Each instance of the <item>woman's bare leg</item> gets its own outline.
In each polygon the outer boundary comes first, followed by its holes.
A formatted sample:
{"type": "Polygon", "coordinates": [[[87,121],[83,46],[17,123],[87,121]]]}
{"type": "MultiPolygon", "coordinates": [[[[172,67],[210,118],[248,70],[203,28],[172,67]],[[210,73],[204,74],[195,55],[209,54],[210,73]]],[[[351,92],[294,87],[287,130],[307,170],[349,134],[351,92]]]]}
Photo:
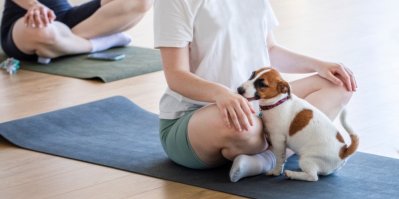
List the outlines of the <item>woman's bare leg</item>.
{"type": "Polygon", "coordinates": [[[92,48],[89,40],[85,39],[74,34],[71,31],[67,26],[59,22],[54,22],[46,27],[44,28],[34,28],[26,27],[22,18],[15,23],[13,30],[13,39],[17,47],[23,52],[27,54],[36,54],[40,56],[51,58],[69,54],[76,54],[90,52],[92,48]]]}
{"type": "Polygon", "coordinates": [[[352,95],[352,92],[348,92],[343,86],[338,86],[323,78],[318,75],[315,75],[308,77],[294,81],[290,83],[291,87],[293,93],[299,97],[304,99],[327,115],[331,120],[334,120],[343,108],[349,101],[352,95]]]}
{"type": "Polygon", "coordinates": [[[144,15],[152,6],[153,0],[101,0],[101,7],[92,15],[88,18],[72,28],[72,32],[84,38],[92,38],[104,35],[108,35],[120,32],[125,31],[133,27],[142,19],[144,15]]]}
{"type": "Polygon", "coordinates": [[[233,166],[230,172],[230,178],[233,183],[244,177],[255,175],[266,172],[274,168],[275,162],[275,157],[270,151],[266,151],[268,146],[263,129],[262,121],[257,116],[253,115],[254,125],[250,127],[247,131],[238,132],[233,128],[226,127],[219,110],[214,104],[197,110],[190,120],[188,126],[188,137],[193,148],[200,159],[210,166],[216,166],[226,162],[226,159],[234,162],[233,166]]]}
{"type": "Polygon", "coordinates": [[[209,105],[211,106],[203,107],[195,112],[189,122],[188,127],[188,137],[193,148],[201,160],[211,166],[215,166],[223,162],[227,159],[232,161],[237,155],[244,154],[257,154],[267,149],[268,145],[263,132],[261,120],[254,115],[254,125],[247,131],[239,132],[233,128],[229,128],[225,126],[225,123],[216,105],[209,105]]]}

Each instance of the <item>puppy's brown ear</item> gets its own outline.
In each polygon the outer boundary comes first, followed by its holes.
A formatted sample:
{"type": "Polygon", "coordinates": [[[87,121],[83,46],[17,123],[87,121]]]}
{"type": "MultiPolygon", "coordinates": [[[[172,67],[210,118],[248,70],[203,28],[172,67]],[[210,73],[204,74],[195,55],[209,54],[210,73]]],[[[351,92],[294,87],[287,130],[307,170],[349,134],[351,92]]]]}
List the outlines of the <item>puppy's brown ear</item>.
{"type": "Polygon", "coordinates": [[[279,82],[278,81],[277,89],[279,93],[288,93],[289,97],[291,94],[290,87],[289,83],[283,80],[279,82]]]}

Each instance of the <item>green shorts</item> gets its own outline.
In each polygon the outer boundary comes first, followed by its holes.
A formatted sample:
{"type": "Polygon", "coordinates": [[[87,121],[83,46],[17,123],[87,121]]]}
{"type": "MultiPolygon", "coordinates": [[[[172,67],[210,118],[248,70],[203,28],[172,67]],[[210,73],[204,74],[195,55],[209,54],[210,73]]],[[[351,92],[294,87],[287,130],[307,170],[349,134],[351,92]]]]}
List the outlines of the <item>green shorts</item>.
{"type": "Polygon", "coordinates": [[[195,111],[187,112],[187,113],[181,117],[177,119],[170,119],[172,120],[164,119],[160,119],[160,137],[163,148],[166,153],[171,160],[178,164],[189,168],[198,169],[205,169],[210,167],[201,161],[192,148],[190,143],[188,139],[188,123],[191,117],[195,111]]]}

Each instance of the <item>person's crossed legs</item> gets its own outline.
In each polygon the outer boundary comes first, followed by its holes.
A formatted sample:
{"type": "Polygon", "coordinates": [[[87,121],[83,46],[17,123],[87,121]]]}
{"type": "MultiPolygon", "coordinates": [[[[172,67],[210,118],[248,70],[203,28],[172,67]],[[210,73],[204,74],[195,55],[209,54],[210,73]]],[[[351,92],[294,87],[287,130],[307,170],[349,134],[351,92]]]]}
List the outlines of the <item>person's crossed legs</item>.
{"type": "Polygon", "coordinates": [[[66,55],[93,52],[107,49],[111,47],[128,45],[130,38],[121,32],[130,29],[136,25],[150,8],[153,0],[132,0],[128,1],[122,0],[102,0],[101,5],[92,15],[71,28],[62,22],[56,21],[43,28],[37,28],[27,27],[24,22],[23,17],[14,24],[12,32],[12,38],[17,48],[25,54],[35,54],[40,57],[53,58],[66,55]]]}

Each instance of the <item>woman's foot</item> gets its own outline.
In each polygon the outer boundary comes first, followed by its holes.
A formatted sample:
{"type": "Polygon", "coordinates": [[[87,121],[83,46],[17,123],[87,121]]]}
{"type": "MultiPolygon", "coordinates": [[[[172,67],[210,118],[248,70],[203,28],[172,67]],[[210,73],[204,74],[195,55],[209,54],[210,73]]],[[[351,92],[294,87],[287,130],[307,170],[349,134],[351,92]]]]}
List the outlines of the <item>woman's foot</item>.
{"type": "Polygon", "coordinates": [[[255,155],[240,155],[235,158],[232,165],[230,172],[230,178],[231,182],[236,182],[245,177],[247,177],[262,174],[267,172],[271,170],[275,167],[276,163],[276,159],[273,153],[269,150],[266,151],[255,155]]]}

